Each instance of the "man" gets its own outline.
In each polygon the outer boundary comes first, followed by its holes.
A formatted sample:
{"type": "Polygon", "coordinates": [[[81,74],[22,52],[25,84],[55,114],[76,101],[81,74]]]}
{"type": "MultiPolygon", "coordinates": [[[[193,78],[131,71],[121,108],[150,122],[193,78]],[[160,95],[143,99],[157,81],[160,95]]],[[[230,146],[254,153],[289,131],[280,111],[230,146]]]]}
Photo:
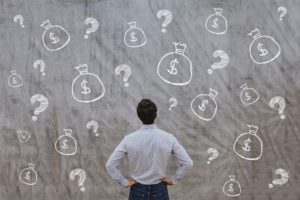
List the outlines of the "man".
{"type": "Polygon", "coordinates": [[[182,147],[174,136],[157,128],[154,121],[157,115],[157,107],[150,99],[144,99],[137,105],[137,115],[143,123],[143,126],[138,130],[124,137],[120,144],[116,148],[106,163],[106,167],[112,178],[125,187],[130,187],[129,200],[169,200],[167,185],[171,185],[176,184],[178,180],[182,179],[188,170],[192,168],[193,162],[183,147],[182,147]],[[168,160],[172,154],[175,156],[180,164],[175,174],[171,177],[166,177],[166,171],[168,160]],[[119,167],[120,161],[126,154],[129,161],[129,173],[131,178],[127,180],[122,174],[119,167]]]}

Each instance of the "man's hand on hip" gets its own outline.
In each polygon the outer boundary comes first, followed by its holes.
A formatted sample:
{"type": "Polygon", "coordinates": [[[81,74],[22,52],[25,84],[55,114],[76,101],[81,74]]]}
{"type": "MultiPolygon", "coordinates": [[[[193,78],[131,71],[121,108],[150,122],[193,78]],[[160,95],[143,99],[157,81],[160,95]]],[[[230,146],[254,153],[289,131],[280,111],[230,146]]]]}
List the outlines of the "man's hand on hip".
{"type": "Polygon", "coordinates": [[[133,185],[137,183],[135,180],[131,179],[129,179],[128,182],[128,186],[129,188],[133,186],[133,185]]]}
{"type": "Polygon", "coordinates": [[[167,185],[173,185],[174,184],[171,179],[172,178],[166,177],[162,177],[164,178],[159,179],[167,185]]]}

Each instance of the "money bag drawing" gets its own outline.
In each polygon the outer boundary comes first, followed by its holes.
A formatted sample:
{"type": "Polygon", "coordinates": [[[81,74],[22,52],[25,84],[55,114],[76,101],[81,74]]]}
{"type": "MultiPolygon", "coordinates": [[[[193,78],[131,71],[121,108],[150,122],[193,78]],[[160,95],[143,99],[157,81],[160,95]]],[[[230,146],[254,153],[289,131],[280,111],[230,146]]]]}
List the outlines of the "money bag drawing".
{"type": "Polygon", "coordinates": [[[253,37],[253,41],[251,43],[249,47],[249,50],[250,56],[254,63],[259,64],[266,64],[274,60],[280,55],[281,51],[281,49],[278,43],[270,36],[265,35],[261,36],[259,29],[255,29],[248,34],[248,35],[253,37]]]}
{"type": "Polygon", "coordinates": [[[15,87],[13,88],[19,87],[23,85],[23,81],[21,76],[20,75],[16,73],[16,70],[13,70],[12,69],[11,74],[8,79],[8,85],[11,87],[15,87]]]}
{"type": "Polygon", "coordinates": [[[159,62],[157,68],[157,73],[160,78],[167,83],[177,86],[183,86],[189,84],[192,79],[193,71],[192,63],[190,59],[185,55],[186,44],[178,42],[179,43],[173,42],[175,46],[175,52],[171,52],[164,55],[159,62]]]}
{"type": "Polygon", "coordinates": [[[50,51],[55,51],[61,49],[66,46],[69,42],[70,40],[70,36],[68,32],[62,27],[57,25],[51,25],[51,24],[49,20],[45,20],[40,26],[45,28],[42,38],[43,43],[46,49],[50,51]]]}
{"type": "Polygon", "coordinates": [[[72,95],[75,100],[79,102],[86,103],[97,101],[103,97],[105,93],[105,89],[103,84],[99,76],[93,73],[89,73],[87,64],[83,64],[76,67],[75,68],[79,71],[79,75],[73,80],[72,87],[72,95]]]}
{"type": "Polygon", "coordinates": [[[128,23],[129,27],[129,29],[125,32],[124,37],[124,42],[126,46],[134,48],[140,47],[146,44],[146,36],[143,30],[137,27],[135,21],[133,21],[128,23]]]}
{"type": "Polygon", "coordinates": [[[256,90],[252,88],[250,88],[246,85],[248,84],[244,84],[239,87],[242,89],[240,96],[241,102],[245,105],[250,105],[258,101],[259,97],[259,96],[256,90]]]}
{"type": "Polygon", "coordinates": [[[215,13],[209,16],[206,21],[205,26],[208,31],[214,34],[225,34],[227,30],[227,22],[226,18],[222,15],[222,9],[220,8],[215,8],[214,7],[215,13]]]}
{"type": "Polygon", "coordinates": [[[223,186],[223,193],[228,196],[231,197],[235,197],[240,195],[241,193],[241,187],[239,182],[237,181],[236,180],[236,176],[234,175],[229,175],[229,180],[226,181],[223,186]]]}
{"type": "Polygon", "coordinates": [[[22,170],[19,175],[19,180],[23,183],[27,185],[35,185],[37,182],[37,173],[34,168],[36,166],[32,163],[28,163],[28,165],[29,167],[22,170]]]}
{"type": "Polygon", "coordinates": [[[63,155],[67,155],[67,156],[71,155],[75,155],[77,151],[77,143],[74,137],[72,137],[72,130],[70,129],[64,129],[64,135],[58,137],[55,143],[55,147],[56,151],[63,155]]]}
{"type": "Polygon", "coordinates": [[[23,143],[27,142],[30,138],[31,137],[31,133],[28,133],[30,132],[24,130],[18,129],[17,132],[19,141],[22,143],[23,143]]]}
{"type": "Polygon", "coordinates": [[[205,121],[209,121],[213,119],[217,111],[217,104],[215,99],[218,94],[219,93],[215,90],[210,88],[210,93],[208,94],[201,94],[197,96],[193,99],[191,103],[191,107],[192,111],[196,116],[205,121]]]}
{"type": "Polygon", "coordinates": [[[240,157],[246,160],[250,160],[251,161],[260,159],[262,155],[263,151],[263,144],[261,139],[256,135],[258,128],[258,126],[250,125],[248,125],[249,129],[249,131],[248,133],[244,133],[238,136],[235,141],[233,145],[233,149],[236,154],[240,157]]]}

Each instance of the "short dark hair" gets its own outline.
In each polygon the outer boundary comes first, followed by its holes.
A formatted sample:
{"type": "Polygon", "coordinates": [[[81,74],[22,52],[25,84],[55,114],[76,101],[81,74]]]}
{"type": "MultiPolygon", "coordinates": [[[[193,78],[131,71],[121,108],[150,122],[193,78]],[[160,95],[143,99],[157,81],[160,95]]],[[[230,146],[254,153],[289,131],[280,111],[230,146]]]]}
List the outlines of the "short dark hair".
{"type": "Polygon", "coordinates": [[[155,104],[155,103],[148,99],[142,99],[139,103],[137,107],[137,114],[139,118],[143,123],[144,124],[153,124],[155,119],[157,115],[157,108],[155,104]]]}

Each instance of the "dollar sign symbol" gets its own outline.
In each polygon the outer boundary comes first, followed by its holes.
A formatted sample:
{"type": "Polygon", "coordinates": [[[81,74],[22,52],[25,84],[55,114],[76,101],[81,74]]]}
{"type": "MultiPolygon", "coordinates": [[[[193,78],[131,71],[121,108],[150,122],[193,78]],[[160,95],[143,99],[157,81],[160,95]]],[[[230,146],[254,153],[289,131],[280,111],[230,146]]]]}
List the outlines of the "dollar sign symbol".
{"type": "Polygon", "coordinates": [[[214,28],[218,28],[219,25],[218,25],[217,21],[219,21],[216,17],[213,21],[213,23],[212,27],[214,28]]]}
{"type": "Polygon", "coordinates": [[[85,85],[89,82],[88,81],[87,82],[84,78],[82,82],[81,81],[81,86],[84,91],[81,91],[82,94],[89,94],[91,91],[91,89],[85,85]]]}
{"type": "Polygon", "coordinates": [[[174,66],[179,63],[176,57],[175,59],[170,62],[170,69],[167,70],[170,74],[175,75],[176,75],[178,71],[176,67],[174,66]]]}
{"type": "Polygon", "coordinates": [[[252,98],[247,91],[245,94],[247,101],[251,100],[252,98]]]}
{"type": "Polygon", "coordinates": [[[30,171],[27,171],[25,175],[25,179],[28,180],[32,179],[31,178],[30,175],[31,175],[30,171]]]}
{"type": "Polygon", "coordinates": [[[26,135],[21,134],[20,137],[25,140],[26,139],[26,135]]]}
{"type": "Polygon", "coordinates": [[[63,145],[61,145],[61,148],[66,149],[68,148],[68,145],[66,143],[69,141],[66,139],[63,140],[63,145]]]}
{"type": "Polygon", "coordinates": [[[231,182],[228,187],[229,187],[228,191],[233,192],[233,184],[231,182]]]}
{"type": "Polygon", "coordinates": [[[201,105],[200,107],[198,104],[198,108],[202,111],[204,111],[206,108],[207,103],[208,105],[208,100],[202,100],[201,105]]]}
{"type": "Polygon", "coordinates": [[[266,56],[268,54],[268,50],[263,48],[263,44],[262,43],[258,43],[257,47],[258,51],[262,52],[258,55],[262,56],[266,56]]]}
{"type": "Polygon", "coordinates": [[[249,152],[251,149],[249,145],[250,142],[252,142],[250,138],[249,138],[245,140],[244,143],[245,146],[241,148],[244,149],[242,150],[249,152]]]}
{"type": "Polygon", "coordinates": [[[54,37],[54,33],[50,32],[49,36],[50,40],[51,40],[53,41],[50,43],[55,44],[58,42],[59,42],[59,41],[58,37],[54,37]]]}
{"type": "Polygon", "coordinates": [[[130,34],[131,39],[129,40],[132,42],[136,42],[137,41],[137,37],[136,39],[135,34],[137,33],[133,32],[130,34]]]}
{"type": "Polygon", "coordinates": [[[16,77],[13,77],[12,80],[13,84],[17,84],[17,82],[16,77]]]}

